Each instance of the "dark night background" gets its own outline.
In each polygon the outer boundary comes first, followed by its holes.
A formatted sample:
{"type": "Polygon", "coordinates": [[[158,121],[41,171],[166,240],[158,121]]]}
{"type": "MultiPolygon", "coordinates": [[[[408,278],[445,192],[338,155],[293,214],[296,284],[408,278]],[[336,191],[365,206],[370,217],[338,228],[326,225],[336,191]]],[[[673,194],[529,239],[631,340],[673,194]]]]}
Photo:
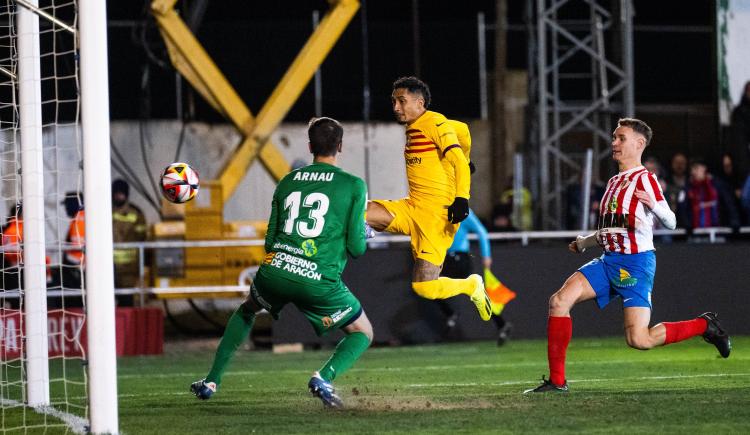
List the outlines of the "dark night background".
{"type": "MultiPolygon", "coordinates": [[[[329,9],[326,1],[303,1],[252,2],[237,0],[210,1],[196,36],[252,111],[256,114],[310,34],[312,11],[318,9],[322,14],[329,9]]],[[[635,0],[634,35],[636,105],[682,104],[715,106],[715,3],[711,1],[690,2],[690,8],[678,0],[658,1],[635,0]]],[[[113,119],[177,118],[175,75],[155,24],[148,11],[148,1],[136,6],[133,2],[108,2],[109,28],[111,115],[113,119]]],[[[476,15],[484,11],[488,26],[495,22],[495,0],[468,1],[422,0],[419,5],[421,77],[432,87],[435,108],[453,117],[465,119],[479,118],[476,15]]],[[[368,0],[367,5],[369,36],[369,72],[372,97],[371,120],[391,120],[389,95],[392,81],[399,76],[413,74],[415,69],[412,23],[412,2],[407,0],[368,0]]],[[[323,113],[343,120],[361,120],[363,111],[362,14],[361,8],[322,66],[323,113]]],[[[524,19],[525,1],[508,2],[508,68],[525,69],[528,60],[524,19]]],[[[224,122],[183,80],[182,91],[185,120],[224,122]]],[[[314,113],[313,90],[310,84],[287,116],[286,121],[305,121],[314,113]]],[[[487,68],[492,71],[494,60],[494,32],[487,32],[487,68]]],[[[177,3],[183,17],[189,14],[191,1],[177,3]]]]}

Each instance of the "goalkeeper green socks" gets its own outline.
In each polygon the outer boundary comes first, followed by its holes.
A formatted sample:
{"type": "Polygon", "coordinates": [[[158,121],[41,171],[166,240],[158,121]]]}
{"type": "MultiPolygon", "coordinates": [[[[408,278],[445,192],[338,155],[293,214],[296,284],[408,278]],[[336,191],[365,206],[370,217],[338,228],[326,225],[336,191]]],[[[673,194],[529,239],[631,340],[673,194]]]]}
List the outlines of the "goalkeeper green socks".
{"type": "Polygon", "coordinates": [[[338,344],[332,356],[319,371],[321,378],[328,382],[333,381],[336,377],[351,368],[354,364],[370,345],[370,340],[363,332],[354,332],[343,338],[338,344]]]}
{"type": "Polygon", "coordinates": [[[210,371],[206,377],[206,382],[215,382],[218,386],[232,356],[242,343],[247,339],[255,320],[255,312],[246,312],[244,305],[241,305],[232,315],[228,322],[223,336],[220,342],[216,352],[214,361],[210,371]]]}

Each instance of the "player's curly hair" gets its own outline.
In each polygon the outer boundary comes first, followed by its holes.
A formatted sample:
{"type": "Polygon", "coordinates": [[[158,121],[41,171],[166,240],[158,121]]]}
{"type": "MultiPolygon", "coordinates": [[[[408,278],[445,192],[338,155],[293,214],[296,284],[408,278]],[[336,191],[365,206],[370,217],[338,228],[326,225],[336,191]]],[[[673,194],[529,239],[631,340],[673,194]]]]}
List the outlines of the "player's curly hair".
{"type": "Polygon", "coordinates": [[[431,101],[431,93],[428,85],[415,76],[410,76],[406,77],[399,77],[393,84],[392,90],[404,88],[413,94],[420,94],[424,100],[424,105],[425,109],[429,108],[431,101]]]}
{"type": "Polygon", "coordinates": [[[338,151],[338,147],[342,140],[343,134],[343,128],[337,120],[327,117],[311,118],[308,127],[308,136],[312,152],[314,156],[335,156],[338,151]]]}
{"type": "Polygon", "coordinates": [[[618,127],[620,126],[629,127],[635,132],[642,135],[646,140],[645,146],[649,145],[653,136],[652,130],[644,121],[634,118],[622,118],[618,120],[618,127]]]}

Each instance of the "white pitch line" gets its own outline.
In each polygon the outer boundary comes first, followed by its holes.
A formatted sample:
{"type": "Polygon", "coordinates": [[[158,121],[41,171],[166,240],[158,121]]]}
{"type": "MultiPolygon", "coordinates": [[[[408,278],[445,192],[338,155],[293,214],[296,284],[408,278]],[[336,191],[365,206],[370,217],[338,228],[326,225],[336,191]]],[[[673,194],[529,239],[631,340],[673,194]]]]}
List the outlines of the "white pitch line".
{"type": "MultiPolygon", "coordinates": [[[[35,412],[52,416],[64,422],[71,430],[73,432],[77,434],[86,434],[89,424],[88,420],[79,416],[61,411],[51,406],[40,406],[33,408],[35,412]]],[[[0,403],[3,407],[7,405],[14,406],[27,406],[24,404],[15,400],[4,398],[0,398],[0,403]]]]}
{"type": "MultiPolygon", "coordinates": [[[[453,371],[467,369],[497,369],[531,367],[547,367],[546,359],[532,362],[506,362],[475,364],[457,366],[453,365],[443,365],[379,368],[354,367],[349,373],[362,372],[383,372],[438,371],[442,370],[453,371]]],[[[631,359],[590,361],[569,361],[566,365],[571,366],[583,365],[584,366],[607,365],[639,363],[674,363],[696,361],[696,358],[686,358],[680,359],[670,358],[641,360],[631,359]]],[[[303,369],[285,369],[283,370],[250,370],[230,371],[226,374],[243,376],[264,375],[269,373],[282,374],[308,373],[310,371],[303,369]]],[[[201,376],[195,372],[184,373],[164,373],[148,375],[149,378],[172,378],[201,376]]],[[[137,374],[122,374],[117,377],[123,379],[144,378],[143,373],[137,374]]],[[[736,357],[731,361],[737,361],[736,357]]]]}
{"type": "MultiPolygon", "coordinates": [[[[641,377],[609,378],[573,379],[567,381],[570,383],[589,383],[621,381],[666,380],[721,377],[741,377],[750,376],[750,373],[706,373],[708,374],[686,375],[650,376],[641,377]]],[[[500,386],[531,385],[535,380],[515,380],[513,381],[487,382],[481,383],[472,382],[466,383],[451,383],[409,384],[403,385],[404,388],[424,388],[447,387],[500,386]]],[[[145,393],[131,394],[118,394],[118,398],[125,399],[143,397],[176,396],[187,396],[192,395],[187,390],[178,392],[145,393]]],[[[242,390],[247,390],[253,385],[246,385],[242,390]]],[[[232,392],[239,391],[233,387],[232,392]]]]}
{"type": "MultiPolygon", "coordinates": [[[[750,376],[750,373],[710,373],[708,374],[686,375],[654,376],[615,378],[572,379],[566,382],[571,383],[602,382],[622,381],[655,380],[667,380],[682,379],[701,378],[718,377],[741,376],[750,376]]],[[[484,385],[500,386],[511,385],[522,385],[534,383],[534,381],[525,380],[527,381],[511,381],[480,383],[443,383],[421,384],[408,384],[404,387],[420,388],[439,387],[466,387],[484,385]]]]}

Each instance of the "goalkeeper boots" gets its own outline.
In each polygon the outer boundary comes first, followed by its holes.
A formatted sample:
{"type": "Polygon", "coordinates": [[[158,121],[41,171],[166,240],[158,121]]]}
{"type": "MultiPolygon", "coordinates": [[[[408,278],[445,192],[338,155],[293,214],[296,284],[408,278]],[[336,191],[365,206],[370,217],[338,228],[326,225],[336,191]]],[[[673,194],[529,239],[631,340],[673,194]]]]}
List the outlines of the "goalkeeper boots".
{"type": "Polygon", "coordinates": [[[217,388],[216,383],[212,382],[206,382],[204,378],[191,384],[190,390],[198,399],[203,400],[207,400],[215,393],[217,388]]]}
{"type": "Polygon", "coordinates": [[[315,371],[308,384],[308,388],[314,397],[318,397],[322,402],[326,408],[343,408],[343,402],[339,396],[335,392],[334,386],[330,383],[321,378],[318,372],[315,371]]]}
{"type": "Polygon", "coordinates": [[[713,344],[717,349],[722,357],[726,358],[730,355],[731,349],[731,343],[730,338],[726,332],[722,327],[718,320],[717,314],[712,312],[708,312],[700,315],[699,318],[705,319],[707,323],[706,329],[702,336],[706,342],[713,344]]]}
{"type": "Polygon", "coordinates": [[[482,320],[487,321],[492,317],[492,308],[490,299],[485,289],[482,277],[477,274],[473,274],[468,277],[468,279],[475,281],[475,288],[470,297],[471,300],[475,305],[479,313],[482,320]]]}
{"type": "Polygon", "coordinates": [[[539,393],[553,392],[560,393],[564,393],[569,391],[567,382],[565,382],[561,385],[557,385],[553,383],[549,380],[542,376],[542,384],[537,387],[532,389],[528,389],[523,392],[524,394],[539,393]]]}

